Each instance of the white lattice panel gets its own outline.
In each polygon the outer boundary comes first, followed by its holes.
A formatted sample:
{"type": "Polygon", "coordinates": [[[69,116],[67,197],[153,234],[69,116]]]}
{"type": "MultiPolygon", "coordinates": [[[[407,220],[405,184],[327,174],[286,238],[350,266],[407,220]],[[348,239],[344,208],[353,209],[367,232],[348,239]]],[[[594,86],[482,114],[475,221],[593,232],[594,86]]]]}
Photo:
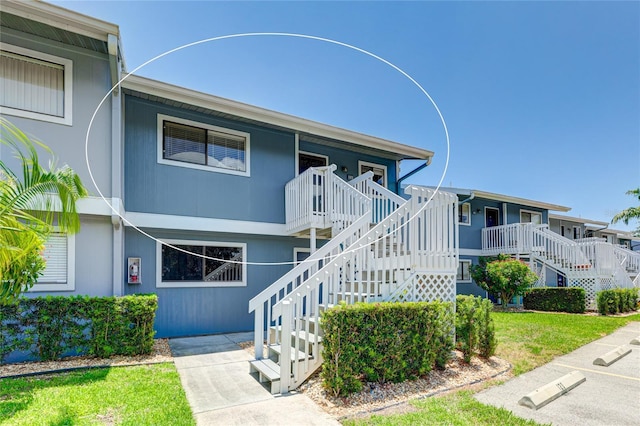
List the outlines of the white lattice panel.
{"type": "Polygon", "coordinates": [[[596,280],[595,278],[578,278],[572,277],[568,279],[569,283],[569,287],[580,287],[585,290],[586,300],[586,305],[587,309],[596,309],[596,294],[598,290],[596,280]]]}
{"type": "Polygon", "coordinates": [[[454,302],[456,294],[455,279],[455,273],[439,273],[419,272],[414,274],[399,290],[392,294],[389,300],[394,302],[425,301],[432,301],[437,300],[454,302]]]}
{"type": "Polygon", "coordinates": [[[618,287],[613,277],[602,277],[600,278],[599,279],[599,286],[598,291],[604,290],[608,290],[613,289],[618,287]]]}

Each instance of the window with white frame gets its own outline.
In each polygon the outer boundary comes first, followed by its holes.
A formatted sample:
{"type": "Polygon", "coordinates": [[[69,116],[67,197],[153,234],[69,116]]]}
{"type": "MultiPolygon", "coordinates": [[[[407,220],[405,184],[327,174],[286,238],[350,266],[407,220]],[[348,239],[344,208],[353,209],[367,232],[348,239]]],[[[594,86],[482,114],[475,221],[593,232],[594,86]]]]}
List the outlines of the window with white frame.
{"type": "Polygon", "coordinates": [[[542,223],[542,213],[538,212],[529,211],[525,210],[521,210],[520,213],[520,222],[523,223],[531,223],[537,225],[543,224],[542,223]]]}
{"type": "Polygon", "coordinates": [[[458,208],[458,220],[459,224],[466,225],[470,225],[471,223],[471,212],[470,203],[462,203],[458,208]]]}
{"type": "Polygon", "coordinates": [[[72,125],[72,89],[73,73],[71,60],[15,46],[2,44],[0,52],[0,105],[2,113],[11,115],[69,125],[72,125]]]}
{"type": "Polygon", "coordinates": [[[159,154],[158,162],[164,164],[178,165],[191,168],[235,174],[245,176],[249,176],[249,147],[250,137],[247,133],[177,118],[158,115],[159,154]]]}
{"type": "Polygon", "coordinates": [[[470,282],[472,281],[470,273],[470,267],[472,263],[471,260],[460,260],[458,265],[457,276],[456,278],[457,282],[470,282]]]}
{"type": "Polygon", "coordinates": [[[244,262],[246,254],[246,244],[240,243],[229,243],[182,240],[169,240],[165,241],[173,247],[161,243],[157,243],[157,263],[159,267],[157,275],[157,287],[215,287],[246,286],[246,266],[244,262]]]}
{"type": "Polygon", "coordinates": [[[298,173],[301,174],[306,170],[312,167],[323,167],[328,165],[328,156],[312,153],[301,151],[299,151],[298,158],[298,173]]]}
{"type": "Polygon", "coordinates": [[[361,175],[369,171],[373,171],[373,181],[381,185],[382,186],[387,187],[387,167],[383,165],[362,161],[358,161],[359,170],[359,174],[361,175]]]}
{"type": "Polygon", "coordinates": [[[61,232],[53,232],[49,236],[44,244],[44,248],[42,255],[46,263],[43,274],[39,277],[37,283],[29,290],[34,292],[41,291],[71,291],[75,290],[75,237],[61,232]]]}

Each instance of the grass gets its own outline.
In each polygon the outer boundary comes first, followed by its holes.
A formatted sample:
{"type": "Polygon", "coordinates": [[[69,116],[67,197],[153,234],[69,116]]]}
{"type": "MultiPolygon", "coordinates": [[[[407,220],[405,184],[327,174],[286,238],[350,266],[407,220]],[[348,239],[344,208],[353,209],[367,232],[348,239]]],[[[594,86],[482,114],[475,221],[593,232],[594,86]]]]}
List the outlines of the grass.
{"type": "Polygon", "coordinates": [[[556,313],[540,313],[524,312],[516,313],[494,312],[493,317],[496,328],[496,335],[499,342],[496,355],[501,358],[508,360],[513,366],[513,374],[518,375],[531,370],[550,361],[556,357],[570,352],[590,342],[605,336],[632,321],[640,321],[640,314],[622,317],[573,315],[556,313]]]}
{"type": "MultiPolygon", "coordinates": [[[[497,356],[507,360],[513,365],[513,373],[518,375],[544,364],[556,357],[570,352],[590,342],[598,339],[633,321],[640,321],[640,314],[623,317],[588,316],[550,313],[517,313],[493,312],[498,341],[497,356]]],[[[462,391],[439,397],[434,397],[410,402],[418,410],[414,412],[387,416],[375,415],[367,419],[345,420],[345,425],[486,425],[506,424],[511,425],[537,425],[538,423],[517,417],[507,410],[482,404],[473,398],[473,393],[469,391],[462,391]]]]}
{"type": "Polygon", "coordinates": [[[0,380],[0,424],[21,425],[161,425],[194,425],[195,423],[177,372],[173,363],[85,370],[72,372],[25,378],[9,378],[0,380]]]}
{"type": "Polygon", "coordinates": [[[350,426],[365,424],[372,425],[445,425],[458,426],[469,425],[490,426],[499,425],[528,426],[539,425],[536,422],[519,418],[506,409],[484,405],[473,398],[473,393],[469,391],[463,391],[436,398],[429,398],[410,402],[418,411],[392,416],[383,416],[375,415],[364,421],[346,420],[344,424],[350,426]]]}

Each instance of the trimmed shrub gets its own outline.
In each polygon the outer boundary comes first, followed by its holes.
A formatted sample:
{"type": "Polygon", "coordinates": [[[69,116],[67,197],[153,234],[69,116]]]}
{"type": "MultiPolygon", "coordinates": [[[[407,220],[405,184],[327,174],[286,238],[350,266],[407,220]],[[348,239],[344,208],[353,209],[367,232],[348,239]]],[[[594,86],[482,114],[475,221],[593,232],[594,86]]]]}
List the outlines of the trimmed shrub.
{"type": "Polygon", "coordinates": [[[0,362],[10,353],[16,351],[26,351],[40,360],[56,360],[69,353],[93,355],[99,357],[108,357],[114,355],[134,355],[151,353],[154,333],[153,326],[157,304],[157,295],[132,295],[121,297],[55,296],[40,297],[29,299],[23,298],[15,303],[0,305],[0,362]]]}
{"type": "Polygon", "coordinates": [[[579,287],[543,287],[541,288],[534,288],[528,291],[524,296],[524,309],[558,312],[579,313],[584,313],[586,309],[586,293],[584,289],[579,287]]]}
{"type": "Polygon", "coordinates": [[[456,296],[456,346],[463,354],[463,358],[466,363],[470,362],[472,357],[476,353],[484,358],[488,358],[495,354],[497,343],[495,335],[495,328],[491,314],[494,306],[490,300],[478,297],[463,295],[456,296]]]}
{"type": "Polygon", "coordinates": [[[362,389],[364,382],[399,382],[420,377],[428,373],[434,367],[444,368],[453,350],[453,333],[454,321],[452,304],[443,302],[423,302],[419,303],[359,303],[351,305],[339,305],[322,313],[322,325],[324,332],[322,356],[324,360],[322,372],[323,386],[334,395],[346,396],[362,389]]]}
{"type": "Polygon", "coordinates": [[[634,311],[637,309],[638,297],[638,288],[632,288],[630,289],[620,289],[604,290],[599,292],[596,297],[597,306],[598,312],[602,315],[614,314],[634,311]]]}

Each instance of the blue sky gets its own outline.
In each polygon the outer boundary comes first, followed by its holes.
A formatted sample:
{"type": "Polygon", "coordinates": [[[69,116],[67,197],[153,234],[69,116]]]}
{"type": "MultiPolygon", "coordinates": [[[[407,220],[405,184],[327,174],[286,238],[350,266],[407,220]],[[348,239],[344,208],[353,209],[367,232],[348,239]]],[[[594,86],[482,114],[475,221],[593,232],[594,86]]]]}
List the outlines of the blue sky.
{"type": "MultiPolygon", "coordinates": [[[[608,222],[616,212],[632,205],[634,200],[624,192],[640,185],[640,2],[215,2],[211,1],[189,2],[85,2],[63,1],[55,4],[120,25],[128,70],[169,49],[202,39],[245,32],[291,32],[329,38],[363,48],[395,64],[416,79],[435,100],[446,121],[451,139],[450,163],[443,184],[519,196],[573,207],[568,214],[608,222]]],[[[440,180],[446,160],[446,145],[443,128],[431,103],[412,83],[387,65],[347,48],[311,40],[277,37],[253,37],[212,42],[178,52],[146,66],[139,74],[186,87],[345,128],[432,150],[437,153],[431,166],[408,181],[432,186],[440,180]]],[[[419,165],[406,161],[405,172],[419,165]]],[[[618,223],[615,229],[633,229],[618,223]]]]}

